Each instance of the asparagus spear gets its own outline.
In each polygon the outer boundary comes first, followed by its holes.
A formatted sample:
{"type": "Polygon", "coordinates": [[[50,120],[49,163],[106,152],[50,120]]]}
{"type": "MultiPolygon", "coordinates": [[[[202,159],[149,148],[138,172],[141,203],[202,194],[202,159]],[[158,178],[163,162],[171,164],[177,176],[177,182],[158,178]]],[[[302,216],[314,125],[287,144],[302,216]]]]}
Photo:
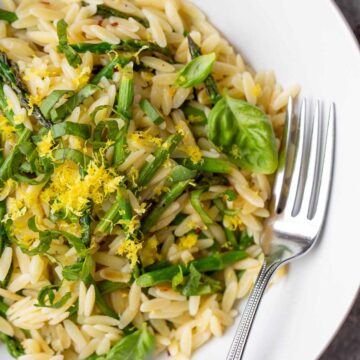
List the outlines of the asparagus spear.
{"type": "MultiPolygon", "coordinates": [[[[212,75],[210,74],[204,82],[207,89],[207,91],[213,104],[216,104],[217,102],[221,97],[218,93],[217,86],[215,81],[212,75]]],[[[201,52],[200,48],[198,46],[191,37],[189,34],[187,37],[188,41],[189,49],[192,59],[196,58],[202,55],[201,52]]]]}
{"type": "Polygon", "coordinates": [[[72,49],[78,53],[84,53],[88,51],[93,53],[100,54],[105,54],[110,51],[133,52],[137,52],[141,50],[146,50],[162,54],[166,56],[170,56],[170,50],[166,47],[162,48],[155,43],[149,41],[133,39],[125,39],[116,44],[112,44],[107,42],[91,43],[77,43],[69,45],[72,49]]]}
{"type": "Polygon", "coordinates": [[[137,284],[141,287],[150,287],[159,284],[167,282],[171,282],[173,277],[179,272],[179,266],[180,266],[184,275],[187,275],[189,272],[189,268],[191,264],[196,268],[196,270],[202,273],[207,272],[223,270],[226,267],[247,257],[247,253],[244,251],[230,251],[223,253],[219,254],[215,254],[207,257],[192,261],[187,266],[183,265],[175,265],[168,267],[164,269],[158,270],[143,274],[136,280],[137,284]]]}
{"type": "Polygon", "coordinates": [[[23,107],[27,109],[28,113],[38,121],[42,125],[46,127],[50,127],[52,125],[51,121],[44,116],[37,105],[31,105],[30,100],[29,93],[26,86],[22,81],[19,73],[17,65],[11,62],[8,58],[6,53],[0,51],[0,77],[4,83],[8,84],[15,92],[19,96],[20,103],[23,107]]]}
{"type": "Polygon", "coordinates": [[[146,18],[142,18],[137,16],[122,12],[106,5],[97,5],[97,12],[96,14],[105,18],[111,17],[112,16],[127,19],[132,18],[146,27],[149,27],[149,23],[146,18]]]}
{"type": "Polygon", "coordinates": [[[212,219],[206,212],[203,208],[201,204],[200,196],[205,190],[205,188],[201,188],[191,192],[190,199],[192,206],[199,215],[204,223],[207,224],[213,224],[213,220],[212,219]]]}
{"type": "Polygon", "coordinates": [[[117,108],[117,113],[121,116],[124,121],[124,125],[120,130],[118,138],[115,143],[114,151],[113,164],[118,165],[122,164],[126,157],[127,156],[126,139],[129,123],[131,119],[132,115],[132,109],[134,98],[134,85],[133,70],[132,65],[128,64],[123,70],[121,82],[119,89],[118,95],[117,108]]]}
{"type": "Polygon", "coordinates": [[[143,219],[143,224],[141,229],[144,235],[150,231],[150,230],[165,211],[171,203],[175,201],[186,189],[190,185],[191,180],[187,180],[176,183],[172,186],[168,192],[164,193],[160,200],[158,204],[152,211],[148,216],[143,219]]]}
{"type": "Polygon", "coordinates": [[[195,164],[189,158],[183,159],[177,159],[177,162],[189,169],[202,171],[203,172],[209,172],[226,174],[230,174],[233,168],[232,164],[225,160],[221,159],[208,158],[204,157],[199,163],[195,164]]]}
{"type": "Polygon", "coordinates": [[[132,216],[132,209],[125,190],[121,188],[118,193],[116,201],[110,208],[105,215],[100,221],[97,226],[95,230],[97,232],[108,233],[112,228],[121,218],[125,220],[131,220],[132,216]]]}
{"type": "Polygon", "coordinates": [[[57,48],[59,52],[64,53],[65,56],[68,62],[71,66],[75,68],[79,66],[82,62],[82,60],[79,54],[71,47],[70,47],[68,43],[67,32],[68,25],[64,19],[62,19],[58,21],[57,26],[57,31],[59,42],[59,44],[57,48]]]}
{"type": "Polygon", "coordinates": [[[96,85],[100,82],[102,77],[111,78],[113,75],[114,69],[118,64],[122,67],[128,64],[131,60],[131,58],[117,56],[106,65],[94,76],[90,82],[92,84],[96,85]]]}
{"type": "Polygon", "coordinates": [[[140,171],[138,182],[138,186],[142,187],[148,184],[156,172],[168,158],[184,137],[180,134],[173,134],[167,138],[163,144],[155,151],[154,156],[154,160],[150,162],[145,164],[140,171]]]}
{"type": "Polygon", "coordinates": [[[151,103],[151,102],[146,99],[144,99],[140,102],[140,106],[141,108],[144,112],[151,120],[154,124],[159,125],[165,121],[161,114],[151,103]]]}
{"type": "Polygon", "coordinates": [[[13,12],[8,11],[1,9],[0,10],[0,20],[3,20],[8,22],[11,23],[17,20],[18,19],[17,15],[13,12]]]}

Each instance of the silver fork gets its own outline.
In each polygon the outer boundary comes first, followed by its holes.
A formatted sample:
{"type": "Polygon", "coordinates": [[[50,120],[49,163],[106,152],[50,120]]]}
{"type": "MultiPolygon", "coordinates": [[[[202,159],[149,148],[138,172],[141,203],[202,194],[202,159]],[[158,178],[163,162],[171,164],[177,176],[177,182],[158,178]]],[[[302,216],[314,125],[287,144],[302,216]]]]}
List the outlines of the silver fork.
{"type": "Polygon", "coordinates": [[[313,246],[318,238],[324,223],[330,195],[335,154],[335,109],[334,104],[331,105],[327,125],[327,130],[324,132],[319,101],[315,106],[314,114],[310,123],[307,114],[307,101],[303,100],[299,118],[295,117],[293,113],[293,101],[289,99],[283,139],[280,154],[280,164],[277,172],[273,189],[271,208],[271,216],[265,225],[264,234],[261,241],[261,245],[265,255],[265,260],[249,298],[239,324],[226,360],[240,360],[243,356],[248,337],[263,294],[272,276],[279,267],[308,252],[313,246]]]}

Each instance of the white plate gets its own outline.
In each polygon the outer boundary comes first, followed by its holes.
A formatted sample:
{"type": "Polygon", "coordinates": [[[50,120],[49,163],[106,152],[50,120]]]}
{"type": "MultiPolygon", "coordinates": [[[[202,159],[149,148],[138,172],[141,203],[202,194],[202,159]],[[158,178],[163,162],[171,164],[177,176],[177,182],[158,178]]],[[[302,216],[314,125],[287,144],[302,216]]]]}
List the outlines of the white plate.
{"type": "MultiPolygon", "coordinates": [[[[346,315],[354,299],[359,285],[360,265],[358,258],[360,243],[356,226],[359,222],[358,202],[360,198],[359,173],[360,113],[359,109],[360,55],[354,39],[335,6],[327,0],[194,0],[209,15],[210,19],[238,49],[256,69],[274,69],[280,82],[286,86],[298,82],[302,85],[302,95],[327,102],[334,101],[337,107],[337,159],[332,200],[326,230],[319,245],[307,256],[294,263],[287,278],[267,292],[256,320],[246,352],[245,360],[313,360],[318,357],[330,341],[346,315]]],[[[224,360],[231,342],[235,328],[233,327],[221,338],[212,340],[194,355],[195,360],[224,360]]],[[[11,359],[1,347],[0,358],[4,360],[11,359]]]]}
{"type": "MultiPolygon", "coordinates": [[[[359,107],[360,55],[357,43],[335,5],[328,0],[194,0],[207,13],[211,21],[242,54],[255,69],[274,69],[280,82],[285,86],[298,82],[302,87],[302,96],[322,100],[327,104],[334,100],[337,110],[337,142],[335,178],[328,221],[320,243],[311,253],[292,264],[288,278],[268,291],[261,306],[250,338],[245,356],[245,360],[313,360],[319,357],[333,337],[350,309],[359,287],[360,265],[358,257],[360,246],[357,225],[359,221],[358,202],[360,198],[359,176],[360,114],[359,107]]],[[[225,359],[236,327],[232,327],[223,338],[212,341],[196,353],[195,360],[212,360],[225,359]]]]}

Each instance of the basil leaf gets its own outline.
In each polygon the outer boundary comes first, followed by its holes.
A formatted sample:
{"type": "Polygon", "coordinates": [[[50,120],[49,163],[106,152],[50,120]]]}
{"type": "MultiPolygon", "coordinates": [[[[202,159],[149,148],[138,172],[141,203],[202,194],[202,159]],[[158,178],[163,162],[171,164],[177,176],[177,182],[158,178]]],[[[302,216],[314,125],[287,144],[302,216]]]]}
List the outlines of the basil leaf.
{"type": "Polygon", "coordinates": [[[220,282],[202,274],[197,270],[192,262],[189,267],[189,276],[184,287],[181,292],[185,296],[190,296],[205,295],[218,292],[222,289],[221,283],[220,282]]]}
{"type": "Polygon", "coordinates": [[[18,19],[17,15],[13,12],[8,11],[1,9],[0,10],[0,20],[4,20],[10,23],[11,23],[17,20],[18,19]]]}
{"type": "Polygon", "coordinates": [[[115,67],[119,64],[122,68],[123,67],[128,64],[131,60],[131,58],[123,58],[119,56],[116,56],[115,58],[106,65],[91,79],[90,83],[94,85],[96,85],[101,81],[102,77],[104,77],[108,79],[111,79],[113,75],[115,67]]]}
{"type": "Polygon", "coordinates": [[[57,108],[53,108],[50,112],[51,119],[55,122],[59,121],[64,119],[71,114],[74,109],[78,106],[87,98],[93,95],[99,88],[99,87],[93,84],[86,85],[76,93],[69,98],[65,103],[61,105],[57,108]]]}
{"type": "Polygon", "coordinates": [[[54,90],[41,102],[40,109],[41,111],[45,117],[49,117],[51,111],[62,97],[67,94],[69,95],[73,95],[74,91],[62,90],[54,90]]]}
{"type": "Polygon", "coordinates": [[[85,255],[87,250],[86,246],[82,243],[81,238],[79,238],[74,235],[64,231],[52,231],[48,230],[42,231],[37,228],[35,220],[35,216],[29,219],[28,224],[29,228],[33,231],[39,233],[40,245],[34,249],[30,250],[29,254],[32,255],[39,253],[46,252],[50,247],[51,241],[58,238],[62,236],[66,239],[68,243],[74,247],[77,253],[81,256],[85,255]]]}
{"type": "Polygon", "coordinates": [[[63,306],[71,297],[71,292],[67,292],[66,294],[61,297],[61,299],[56,302],[54,302],[56,295],[54,290],[58,291],[61,285],[50,285],[42,288],[39,292],[37,299],[38,303],[34,305],[40,307],[46,307],[53,308],[57,309],[63,306]],[[48,300],[49,304],[46,304],[48,300]]]}
{"type": "Polygon", "coordinates": [[[80,279],[80,275],[84,262],[85,261],[83,261],[70,265],[63,266],[62,275],[65,280],[72,281],[76,281],[80,279]]]}
{"type": "Polygon", "coordinates": [[[278,162],[277,146],[275,137],[271,122],[265,114],[257,107],[249,104],[246,101],[234,99],[228,96],[224,96],[215,106],[210,113],[208,121],[208,136],[212,143],[228,156],[230,160],[243,169],[257,173],[270,174],[276,170],[278,162]]]}
{"type": "Polygon", "coordinates": [[[72,135],[80,137],[86,140],[90,138],[91,134],[91,126],[87,124],[81,124],[73,122],[67,121],[65,121],[65,122],[53,125],[51,129],[53,138],[55,139],[61,137],[65,135],[72,135]]]}
{"type": "Polygon", "coordinates": [[[93,280],[93,284],[95,288],[96,302],[96,304],[99,309],[104,315],[112,317],[116,319],[120,318],[119,317],[117,313],[110,307],[104,298],[102,294],[97,286],[93,280]]]}
{"type": "Polygon", "coordinates": [[[108,353],[105,358],[105,360],[144,360],[149,359],[155,347],[155,341],[154,336],[146,329],[146,325],[142,329],[138,330],[131,334],[124,337],[116,344],[113,347],[108,353]]]}
{"type": "Polygon", "coordinates": [[[15,338],[4,334],[5,333],[0,333],[0,341],[2,341],[7,347],[7,349],[11,356],[15,357],[13,358],[17,358],[20,356],[25,354],[24,348],[23,347],[19,341],[15,338]]]}
{"type": "Polygon", "coordinates": [[[92,281],[92,277],[91,275],[94,268],[95,264],[90,255],[89,255],[85,257],[85,258],[74,264],[65,266],[63,267],[62,274],[64,279],[70,281],[76,281],[80,280],[84,282],[86,284],[90,284],[92,281]]]}
{"type": "Polygon", "coordinates": [[[182,294],[185,296],[190,296],[196,293],[200,284],[201,277],[201,273],[197,270],[193,264],[191,263],[189,267],[189,276],[187,281],[185,285],[182,290],[182,294]]]}
{"type": "Polygon", "coordinates": [[[68,25],[64,19],[62,19],[58,21],[57,26],[57,32],[59,40],[58,51],[64,54],[68,62],[71,66],[75,68],[79,66],[82,62],[80,55],[70,46],[69,47],[67,36],[67,29],[68,25]]]}
{"type": "Polygon", "coordinates": [[[169,180],[173,183],[184,181],[195,178],[196,174],[197,176],[197,172],[198,171],[189,169],[181,165],[176,165],[171,172],[169,176],[169,180]]]}
{"type": "Polygon", "coordinates": [[[90,227],[91,223],[91,218],[90,213],[91,209],[89,208],[87,209],[86,209],[81,217],[80,216],[79,222],[82,229],[81,238],[82,242],[86,245],[89,245],[90,241],[91,231],[90,227]]]}
{"type": "Polygon", "coordinates": [[[55,160],[61,161],[70,160],[76,163],[82,167],[84,169],[86,169],[89,164],[92,160],[92,158],[86,155],[78,150],[66,148],[64,149],[58,149],[54,150],[52,155],[55,160]]]}
{"type": "Polygon", "coordinates": [[[254,240],[252,236],[249,236],[247,232],[245,231],[244,231],[240,233],[239,242],[239,248],[240,250],[244,250],[250,246],[254,244],[254,240]]]}
{"type": "Polygon", "coordinates": [[[190,61],[178,74],[178,76],[175,82],[175,85],[180,87],[187,88],[198,85],[205,81],[205,80],[211,73],[214,64],[216,59],[215,53],[210,53],[212,54],[204,55],[200,56],[190,61]]]}
{"type": "Polygon", "coordinates": [[[131,284],[125,283],[114,282],[107,280],[100,282],[98,285],[99,290],[102,295],[105,295],[111,293],[120,289],[129,288],[131,284]]]}

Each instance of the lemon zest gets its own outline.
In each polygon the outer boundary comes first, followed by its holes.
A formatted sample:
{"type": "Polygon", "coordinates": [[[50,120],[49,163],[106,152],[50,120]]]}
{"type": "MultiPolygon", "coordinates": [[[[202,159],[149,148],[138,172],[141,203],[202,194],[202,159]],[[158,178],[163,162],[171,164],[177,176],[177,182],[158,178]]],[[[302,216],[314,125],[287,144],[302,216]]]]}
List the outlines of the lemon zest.
{"type": "Polygon", "coordinates": [[[197,235],[193,233],[190,233],[186,235],[181,237],[179,240],[179,248],[182,250],[189,249],[195,246],[198,240],[198,235],[197,235]]]}
{"type": "Polygon", "coordinates": [[[133,268],[136,264],[138,260],[138,253],[142,248],[142,243],[136,243],[134,240],[128,239],[121,243],[121,244],[118,249],[118,253],[121,255],[125,256],[130,262],[130,266],[133,268]]]}

